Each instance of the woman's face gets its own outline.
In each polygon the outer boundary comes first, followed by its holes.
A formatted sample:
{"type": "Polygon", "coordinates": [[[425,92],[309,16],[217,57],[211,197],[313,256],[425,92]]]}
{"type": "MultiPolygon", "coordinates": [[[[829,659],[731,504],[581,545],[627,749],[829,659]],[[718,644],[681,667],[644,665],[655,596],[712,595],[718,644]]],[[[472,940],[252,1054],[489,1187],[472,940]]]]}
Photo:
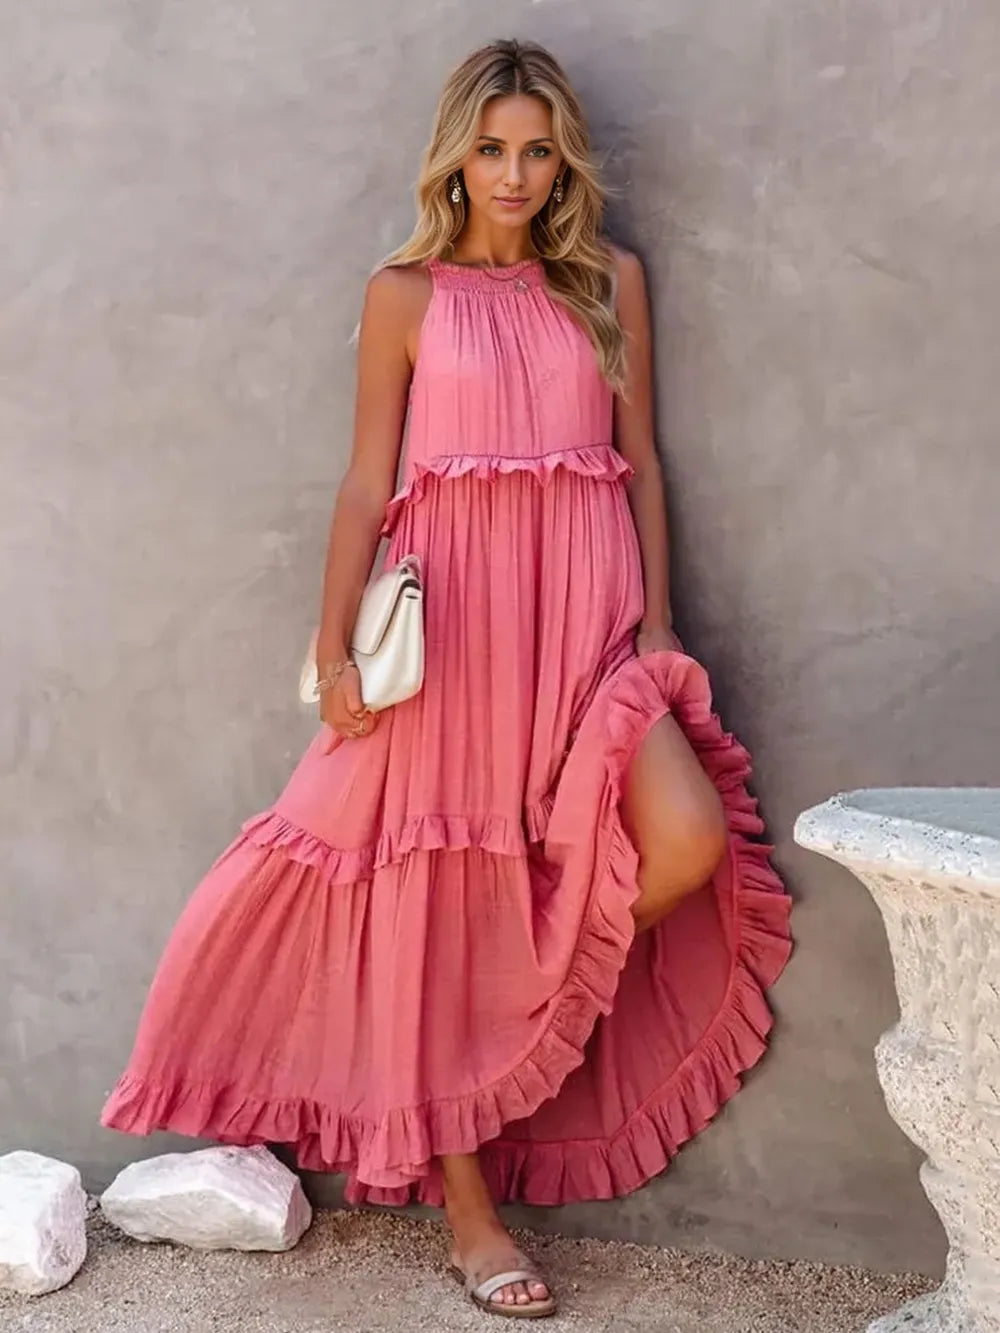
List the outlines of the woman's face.
{"type": "Polygon", "coordinates": [[[552,111],[544,100],[530,95],[510,95],[492,98],[484,107],[477,140],[461,165],[471,208],[479,210],[495,223],[515,228],[523,226],[546,204],[563,161],[552,135],[552,111]],[[513,198],[521,202],[502,202],[513,198]]]}

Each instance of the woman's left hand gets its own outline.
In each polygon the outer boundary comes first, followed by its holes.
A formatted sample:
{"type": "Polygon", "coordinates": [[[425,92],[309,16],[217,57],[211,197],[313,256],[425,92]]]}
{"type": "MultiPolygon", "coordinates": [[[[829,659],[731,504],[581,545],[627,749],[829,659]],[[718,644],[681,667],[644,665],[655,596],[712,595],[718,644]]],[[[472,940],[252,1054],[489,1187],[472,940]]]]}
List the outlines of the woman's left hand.
{"type": "Polygon", "coordinates": [[[672,629],[660,627],[646,627],[640,624],[636,634],[636,650],[640,656],[659,651],[673,651],[681,653],[685,651],[679,639],[672,629]]]}

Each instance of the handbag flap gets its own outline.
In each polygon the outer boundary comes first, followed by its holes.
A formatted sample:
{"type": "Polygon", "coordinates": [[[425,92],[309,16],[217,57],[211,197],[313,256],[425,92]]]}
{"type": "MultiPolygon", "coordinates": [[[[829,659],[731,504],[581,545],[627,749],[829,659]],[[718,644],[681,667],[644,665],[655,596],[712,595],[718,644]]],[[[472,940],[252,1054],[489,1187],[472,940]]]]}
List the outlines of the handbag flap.
{"type": "Polygon", "coordinates": [[[366,588],[361,600],[352,636],[351,646],[353,650],[366,655],[371,655],[378,651],[400,598],[406,592],[421,589],[419,575],[412,562],[403,559],[398,565],[382,574],[366,588]]]}

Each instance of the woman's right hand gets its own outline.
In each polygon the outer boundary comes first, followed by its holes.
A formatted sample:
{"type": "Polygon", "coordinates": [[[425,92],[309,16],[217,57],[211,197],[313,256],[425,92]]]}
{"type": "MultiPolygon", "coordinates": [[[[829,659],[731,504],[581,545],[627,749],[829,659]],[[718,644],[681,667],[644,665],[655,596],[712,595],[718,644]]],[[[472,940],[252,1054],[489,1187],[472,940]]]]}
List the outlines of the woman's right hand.
{"type": "Polygon", "coordinates": [[[377,714],[364,706],[361,694],[360,677],[357,667],[352,664],[344,668],[333,685],[322,692],[320,698],[320,720],[342,737],[355,739],[370,735],[377,725],[377,714]]]}

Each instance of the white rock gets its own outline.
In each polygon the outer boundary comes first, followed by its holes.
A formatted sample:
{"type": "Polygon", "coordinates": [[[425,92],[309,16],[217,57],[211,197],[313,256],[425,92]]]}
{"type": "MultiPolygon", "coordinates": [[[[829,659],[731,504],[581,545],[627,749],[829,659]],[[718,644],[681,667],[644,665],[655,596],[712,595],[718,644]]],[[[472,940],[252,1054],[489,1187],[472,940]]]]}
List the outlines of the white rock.
{"type": "Polygon", "coordinates": [[[80,1268],[86,1256],[86,1196],[76,1167],[29,1151],[16,1151],[0,1156],[0,1288],[26,1295],[40,1295],[65,1286],[80,1268]]]}
{"type": "Polygon", "coordinates": [[[169,1241],[201,1250],[227,1249],[280,1251],[292,1248],[311,1223],[312,1211],[298,1178],[264,1147],[217,1146],[185,1153],[171,1153],[136,1162],[124,1168],[100,1198],[102,1212],[113,1224],[140,1241],[169,1241]]]}

